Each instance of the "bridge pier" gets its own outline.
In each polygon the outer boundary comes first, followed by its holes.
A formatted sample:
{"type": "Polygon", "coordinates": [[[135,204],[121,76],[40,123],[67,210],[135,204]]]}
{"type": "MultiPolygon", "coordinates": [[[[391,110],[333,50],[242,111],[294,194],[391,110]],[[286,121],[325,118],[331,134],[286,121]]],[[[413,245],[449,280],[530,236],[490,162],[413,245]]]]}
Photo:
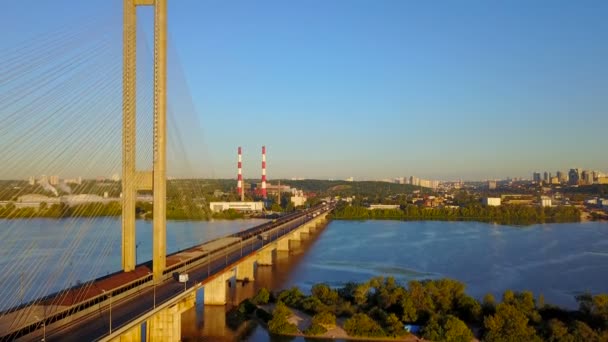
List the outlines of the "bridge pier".
{"type": "Polygon", "coordinates": [[[273,250],[275,249],[268,248],[262,250],[258,252],[257,257],[257,264],[260,266],[271,266],[273,263],[273,250]]]}
{"type": "Polygon", "coordinates": [[[157,341],[162,342],[166,341],[170,342],[175,341],[181,341],[181,314],[195,306],[195,293],[193,292],[173,305],[161,310],[151,317],[147,322],[147,341],[155,342],[157,341]]]}
{"type": "Polygon", "coordinates": [[[289,251],[289,237],[284,237],[278,240],[277,241],[277,248],[276,248],[278,252],[289,251]]]}
{"type": "Polygon", "coordinates": [[[138,342],[142,340],[141,335],[142,328],[141,325],[137,325],[126,332],[125,333],[110,340],[112,342],[138,342]]]}
{"type": "Polygon", "coordinates": [[[236,268],[236,280],[239,281],[247,280],[252,281],[254,280],[254,265],[255,263],[253,259],[248,259],[238,264],[236,268]]]}
{"type": "Polygon", "coordinates": [[[226,273],[220,275],[214,279],[204,284],[204,305],[225,305],[227,302],[226,294],[227,290],[226,281],[230,279],[230,277],[226,277],[226,273]]]}

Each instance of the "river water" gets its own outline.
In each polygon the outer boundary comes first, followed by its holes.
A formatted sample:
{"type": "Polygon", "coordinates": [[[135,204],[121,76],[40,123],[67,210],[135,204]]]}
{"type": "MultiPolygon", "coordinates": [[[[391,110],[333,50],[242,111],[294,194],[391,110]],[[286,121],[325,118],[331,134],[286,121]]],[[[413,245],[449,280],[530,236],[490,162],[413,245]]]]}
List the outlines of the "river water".
{"type": "MultiPolygon", "coordinates": [[[[314,238],[293,249],[288,257],[283,258],[271,267],[258,268],[254,287],[267,286],[275,290],[297,286],[308,292],[314,283],[324,282],[337,287],[349,281],[365,281],[374,276],[392,276],[402,283],[414,280],[450,277],[466,283],[466,292],[480,300],[488,291],[500,299],[506,289],[533,291],[536,296],[542,293],[546,302],[570,308],[577,308],[574,296],[586,291],[593,293],[608,292],[608,223],[593,223],[546,224],[518,227],[472,222],[417,221],[413,222],[389,221],[333,221],[314,238]]],[[[218,340],[222,325],[211,328],[203,322],[217,316],[216,309],[205,309],[204,317],[197,325],[208,334],[217,334],[208,341],[218,340]]],[[[266,341],[271,339],[264,329],[257,327],[245,338],[250,341],[266,341]]],[[[256,289],[238,289],[248,294],[233,296],[232,302],[237,303],[256,289]]],[[[279,341],[304,341],[304,338],[272,339],[279,341]]]]}
{"type": "MultiPolygon", "coordinates": [[[[94,279],[121,270],[121,222],[119,217],[87,218],[8,220],[0,220],[0,306],[0,310],[15,306],[85,281],[94,279]]],[[[182,221],[167,221],[167,253],[171,253],[266,222],[266,220],[248,220],[182,221]]],[[[152,260],[152,221],[137,220],[136,225],[137,263],[152,260]]]]}
{"type": "MultiPolygon", "coordinates": [[[[386,221],[332,221],[326,228],[278,258],[273,266],[257,268],[254,284],[232,286],[229,304],[235,304],[253,293],[261,286],[277,289],[298,286],[307,292],[314,283],[325,282],[337,287],[349,281],[364,281],[374,276],[393,276],[403,284],[410,280],[449,277],[464,282],[470,295],[480,298],[489,291],[499,298],[505,289],[532,290],[536,295],[543,293],[546,302],[571,308],[577,307],[573,296],[585,291],[593,293],[608,292],[608,223],[592,223],[547,224],[517,227],[471,222],[418,221],[414,222],[386,221]]],[[[0,221],[0,285],[3,308],[42,294],[40,288],[50,293],[75,282],[95,278],[120,269],[120,221],[116,219],[98,218],[71,220],[48,220],[44,219],[0,221]]],[[[169,221],[167,231],[168,253],[259,224],[259,220],[242,221],[188,222],[169,221]]],[[[234,338],[234,334],[225,324],[223,307],[198,307],[183,315],[182,330],[184,340],[200,340],[202,335],[211,341],[234,338]]],[[[138,258],[139,262],[151,259],[151,222],[137,221],[138,258]]],[[[270,336],[258,326],[246,338],[251,341],[266,341],[270,336]]]]}

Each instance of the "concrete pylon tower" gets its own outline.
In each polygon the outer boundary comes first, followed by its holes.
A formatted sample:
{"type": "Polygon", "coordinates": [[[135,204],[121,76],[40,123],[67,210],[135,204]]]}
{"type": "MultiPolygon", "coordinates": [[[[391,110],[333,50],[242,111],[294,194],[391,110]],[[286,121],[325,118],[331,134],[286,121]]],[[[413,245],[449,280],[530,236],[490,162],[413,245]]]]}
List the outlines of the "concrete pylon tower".
{"type": "Polygon", "coordinates": [[[267,197],[266,180],[267,182],[266,175],[266,147],[262,145],[262,186],[261,184],[262,190],[262,195],[265,200],[267,197]]]}
{"type": "Polygon", "coordinates": [[[154,202],[153,209],[153,276],[155,282],[159,282],[162,278],[166,263],[166,123],[166,55],[167,33],[167,0],[123,0],[123,133],[122,230],[122,267],[125,272],[132,271],[135,267],[135,205],[137,190],[152,190],[154,202]],[[154,104],[153,119],[154,123],[153,160],[153,171],[136,171],[135,167],[136,145],[135,113],[136,85],[136,6],[154,5],[154,104]]]}

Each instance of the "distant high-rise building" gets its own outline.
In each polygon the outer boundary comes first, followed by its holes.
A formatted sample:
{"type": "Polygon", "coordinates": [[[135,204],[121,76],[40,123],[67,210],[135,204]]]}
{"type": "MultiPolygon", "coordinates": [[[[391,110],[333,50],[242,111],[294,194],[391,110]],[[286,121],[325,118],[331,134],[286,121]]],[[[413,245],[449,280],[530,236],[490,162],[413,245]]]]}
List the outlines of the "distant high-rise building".
{"type": "Polygon", "coordinates": [[[35,185],[36,181],[35,182],[35,178],[34,176],[30,176],[28,181],[29,185],[35,185]]]}
{"type": "Polygon", "coordinates": [[[497,187],[497,182],[494,180],[489,180],[488,183],[488,189],[491,190],[495,190],[497,187]]]}
{"type": "Polygon", "coordinates": [[[59,183],[59,177],[56,175],[54,175],[49,177],[49,181],[50,185],[58,185],[59,183]]]}
{"type": "Polygon", "coordinates": [[[415,186],[419,186],[420,184],[420,179],[414,176],[410,176],[410,184],[415,186]]]}
{"type": "Polygon", "coordinates": [[[354,177],[351,176],[351,177],[346,178],[345,181],[349,182],[353,182],[354,181],[354,177]]]}
{"type": "Polygon", "coordinates": [[[45,175],[41,175],[40,179],[39,180],[39,184],[42,183],[48,183],[48,177],[45,175]]]}
{"type": "Polygon", "coordinates": [[[561,171],[557,171],[556,174],[557,179],[558,177],[559,182],[567,182],[567,174],[561,171]]]}
{"type": "Polygon", "coordinates": [[[593,176],[593,172],[588,170],[583,170],[582,173],[582,183],[586,185],[590,185],[593,184],[594,181],[593,176]]]}
{"type": "Polygon", "coordinates": [[[120,177],[119,174],[116,173],[112,175],[112,181],[116,182],[120,181],[120,177]]]}
{"type": "Polygon", "coordinates": [[[575,169],[570,169],[569,174],[568,172],[569,184],[574,185],[578,185],[581,180],[581,170],[577,168],[573,168],[575,169]]]}
{"type": "Polygon", "coordinates": [[[549,174],[546,170],[543,174],[543,180],[545,183],[549,183],[549,174]]]}
{"type": "Polygon", "coordinates": [[[541,182],[541,176],[540,172],[534,172],[533,175],[533,181],[539,183],[541,182]]]}

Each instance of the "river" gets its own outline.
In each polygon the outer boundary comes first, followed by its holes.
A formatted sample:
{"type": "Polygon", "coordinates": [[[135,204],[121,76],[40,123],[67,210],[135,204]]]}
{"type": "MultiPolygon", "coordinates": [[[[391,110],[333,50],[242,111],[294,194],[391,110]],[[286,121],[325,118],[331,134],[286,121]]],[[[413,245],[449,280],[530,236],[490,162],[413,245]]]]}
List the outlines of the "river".
{"type": "MultiPolygon", "coordinates": [[[[0,307],[0,311],[85,281],[94,279],[121,270],[121,222],[119,217],[99,217],[97,218],[85,218],[9,220],[0,219],[0,307]]],[[[253,219],[247,220],[184,221],[167,221],[167,253],[171,253],[266,222],[266,220],[253,219]]],[[[136,225],[137,263],[152,260],[152,221],[137,220],[136,225]]]]}
{"type": "MultiPolygon", "coordinates": [[[[349,281],[364,281],[374,276],[393,276],[403,284],[410,280],[449,277],[464,282],[470,295],[480,298],[489,291],[499,298],[505,289],[530,290],[537,295],[543,293],[546,302],[570,308],[577,307],[573,296],[585,291],[593,293],[608,292],[608,223],[585,223],[547,224],[517,227],[471,222],[410,221],[333,221],[323,230],[276,261],[273,267],[258,267],[255,283],[231,289],[231,303],[237,303],[263,285],[276,290],[297,285],[307,292],[314,283],[325,282],[337,287],[349,281]]],[[[120,220],[115,218],[65,219],[0,220],[0,262],[2,298],[0,305],[5,308],[78,282],[120,270],[120,220]]],[[[167,244],[169,253],[261,223],[257,220],[203,222],[168,221],[167,244]]],[[[212,341],[232,338],[233,334],[220,319],[225,308],[204,308],[199,304],[196,309],[184,315],[182,329],[185,340],[199,340],[202,334],[212,341]]],[[[137,221],[138,261],[151,260],[151,222],[137,221]]],[[[269,340],[268,334],[258,326],[247,338],[251,341],[269,340]]]]}
{"type": "MultiPolygon", "coordinates": [[[[273,283],[274,289],[298,286],[307,292],[314,283],[324,282],[337,287],[348,281],[364,281],[375,276],[392,276],[402,283],[415,279],[425,279],[449,277],[466,283],[466,292],[480,300],[488,291],[500,299],[504,290],[532,290],[536,296],[542,293],[546,302],[570,308],[577,308],[574,296],[585,291],[593,293],[608,292],[608,223],[585,223],[547,224],[517,227],[473,222],[450,222],[428,221],[407,222],[395,221],[333,221],[306,249],[297,251],[302,254],[295,258],[286,276],[279,271],[281,281],[273,283]]],[[[265,341],[270,338],[265,330],[259,327],[248,337],[248,341],[265,341]]],[[[289,340],[304,341],[303,337],[289,340]]]]}

